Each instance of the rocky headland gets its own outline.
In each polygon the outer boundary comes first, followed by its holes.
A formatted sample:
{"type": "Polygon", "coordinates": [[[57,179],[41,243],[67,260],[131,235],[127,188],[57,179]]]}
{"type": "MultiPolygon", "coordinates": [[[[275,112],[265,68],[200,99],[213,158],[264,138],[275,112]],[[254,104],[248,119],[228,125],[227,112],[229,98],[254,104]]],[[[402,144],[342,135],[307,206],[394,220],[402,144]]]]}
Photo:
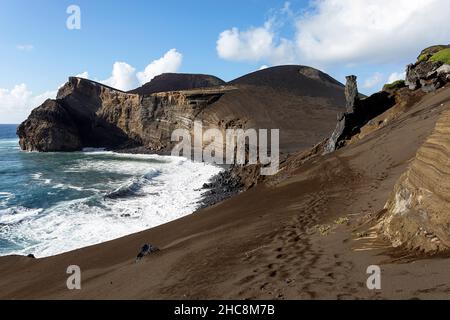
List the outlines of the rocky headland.
{"type": "Polygon", "coordinates": [[[335,114],[344,104],[344,87],[330,77],[314,69],[300,66],[283,66],[260,71],[235,80],[227,84],[211,76],[195,76],[198,85],[210,85],[206,87],[177,91],[178,86],[194,86],[191,78],[186,75],[174,78],[189,80],[181,83],[173,82],[174,75],[164,75],[157,77],[148,84],[129,93],[120,91],[89,80],[72,77],[59,91],[55,100],[48,100],[34,110],[26,121],[19,126],[18,133],[22,149],[30,151],[73,151],[88,147],[102,147],[110,149],[138,148],[142,147],[154,152],[166,152],[172,150],[171,133],[178,128],[184,128],[192,131],[194,120],[203,122],[203,129],[216,128],[223,131],[230,128],[281,129],[280,146],[283,153],[308,147],[326,136],[333,125],[335,114]],[[153,92],[156,88],[164,88],[165,92],[153,92]],[[163,79],[171,80],[162,86],[163,79]],[[148,91],[143,87],[152,89],[148,91]]]}

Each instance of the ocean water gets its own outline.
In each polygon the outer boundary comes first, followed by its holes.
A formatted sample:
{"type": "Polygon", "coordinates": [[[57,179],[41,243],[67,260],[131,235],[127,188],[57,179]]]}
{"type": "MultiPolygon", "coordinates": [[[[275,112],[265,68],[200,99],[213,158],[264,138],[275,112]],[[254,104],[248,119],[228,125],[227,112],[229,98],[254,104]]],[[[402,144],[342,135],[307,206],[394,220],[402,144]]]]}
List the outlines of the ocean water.
{"type": "Polygon", "coordinates": [[[42,153],[21,151],[15,133],[16,125],[0,125],[0,255],[19,254],[24,255],[33,254],[37,257],[44,257],[61,253],[110,240],[162,224],[192,213],[197,208],[202,192],[202,185],[222,170],[218,167],[208,164],[192,162],[183,158],[153,155],[135,155],[93,150],[71,153],[42,153]]]}

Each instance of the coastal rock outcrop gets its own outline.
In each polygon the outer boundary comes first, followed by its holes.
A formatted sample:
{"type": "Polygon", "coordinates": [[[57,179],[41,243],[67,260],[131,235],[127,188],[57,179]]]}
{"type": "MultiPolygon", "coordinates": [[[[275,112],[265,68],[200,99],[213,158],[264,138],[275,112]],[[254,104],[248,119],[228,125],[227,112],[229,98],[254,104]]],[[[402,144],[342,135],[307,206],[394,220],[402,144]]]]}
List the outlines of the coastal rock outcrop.
{"type": "Polygon", "coordinates": [[[47,100],[40,107],[32,111],[29,117],[18,129],[18,133],[19,137],[24,137],[29,132],[35,132],[26,139],[21,138],[19,142],[22,149],[27,150],[53,151],[72,151],[79,150],[82,146],[78,129],[71,115],[67,110],[61,101],[47,100]]]}
{"type": "Polygon", "coordinates": [[[427,93],[432,92],[440,88],[450,81],[450,45],[439,45],[437,46],[433,46],[426,49],[421,52],[416,63],[408,65],[406,71],[406,77],[405,84],[412,90],[420,89],[427,93]]]}
{"type": "Polygon", "coordinates": [[[386,204],[385,211],[379,226],[381,231],[392,243],[394,247],[401,247],[411,250],[416,250],[426,253],[435,253],[450,250],[450,109],[446,109],[441,115],[433,132],[419,149],[408,169],[398,181],[390,198],[386,204]]]}
{"type": "Polygon", "coordinates": [[[169,147],[171,133],[175,128],[184,127],[188,128],[198,113],[209,104],[219,98],[227,90],[233,88],[220,88],[210,91],[199,91],[164,93],[145,96],[123,92],[86,79],[71,77],[67,83],[59,90],[56,100],[48,100],[42,105],[34,110],[26,121],[19,126],[18,133],[22,149],[26,150],[49,151],[73,151],[88,147],[125,148],[143,146],[151,150],[161,150],[169,147]]]}
{"type": "Polygon", "coordinates": [[[193,132],[193,124],[196,119],[202,122],[204,131],[210,128],[216,128],[222,131],[235,128],[280,129],[280,148],[283,153],[306,148],[325,138],[328,132],[332,130],[334,114],[344,107],[344,87],[326,74],[311,68],[300,66],[284,66],[270,68],[247,75],[227,84],[212,76],[164,75],[154,79],[154,83],[131,92],[124,92],[87,79],[72,77],[59,91],[55,100],[49,100],[34,110],[29,117],[19,127],[17,131],[22,149],[32,151],[69,151],[80,150],[85,147],[104,148],[115,150],[145,150],[149,152],[169,153],[172,148],[171,134],[176,129],[182,128],[193,132]],[[209,87],[177,91],[152,92],[174,88],[178,85],[188,86],[207,85],[209,87]],[[176,84],[176,79],[190,79],[186,82],[176,84]],[[151,94],[144,93],[148,89],[151,94]]]}

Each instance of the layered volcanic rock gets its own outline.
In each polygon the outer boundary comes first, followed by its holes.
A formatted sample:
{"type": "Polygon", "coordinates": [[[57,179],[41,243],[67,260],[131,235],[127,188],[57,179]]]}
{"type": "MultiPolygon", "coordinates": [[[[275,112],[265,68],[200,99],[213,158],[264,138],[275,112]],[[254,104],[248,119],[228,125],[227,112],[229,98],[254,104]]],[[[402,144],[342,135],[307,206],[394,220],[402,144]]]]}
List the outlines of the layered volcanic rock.
{"type": "Polygon", "coordinates": [[[380,226],[381,232],[390,239],[395,247],[403,247],[407,249],[418,250],[428,253],[446,251],[450,250],[450,109],[446,109],[441,115],[433,132],[419,149],[409,168],[400,178],[385,208],[386,212],[381,221],[380,226]]]}
{"type": "MultiPolygon", "coordinates": [[[[59,90],[56,100],[49,100],[34,110],[26,121],[19,126],[18,133],[22,149],[40,151],[66,151],[79,150],[85,147],[103,147],[111,149],[119,149],[143,147],[151,151],[167,152],[172,149],[171,134],[176,128],[186,128],[192,132],[194,120],[202,121],[204,130],[211,128],[217,128],[223,131],[230,128],[280,129],[280,152],[289,152],[310,147],[327,136],[334,126],[336,113],[342,110],[345,103],[343,86],[329,76],[311,68],[299,66],[287,66],[266,69],[241,78],[228,84],[209,88],[141,94],[123,92],[89,80],[73,77],[59,90]]],[[[171,83],[164,88],[174,88],[171,83]]]]}
{"type": "Polygon", "coordinates": [[[71,115],[60,101],[46,100],[40,107],[32,111],[29,117],[18,129],[18,134],[20,138],[19,142],[22,149],[27,150],[54,151],[72,151],[79,150],[82,146],[77,125],[74,122],[71,115]],[[30,136],[28,132],[35,132],[30,136]],[[26,139],[21,137],[27,137],[26,139]]]}
{"type": "Polygon", "coordinates": [[[225,91],[233,88],[204,91],[192,91],[165,93],[161,93],[145,96],[123,92],[86,79],[71,77],[67,83],[59,90],[56,101],[49,100],[33,111],[29,118],[19,126],[18,131],[21,147],[26,150],[49,151],[64,151],[79,150],[84,147],[95,147],[118,148],[143,146],[151,150],[161,150],[170,147],[170,139],[172,131],[177,128],[189,128],[197,115],[207,106],[218,99],[225,91]],[[69,132],[60,134],[65,128],[69,132]]]}

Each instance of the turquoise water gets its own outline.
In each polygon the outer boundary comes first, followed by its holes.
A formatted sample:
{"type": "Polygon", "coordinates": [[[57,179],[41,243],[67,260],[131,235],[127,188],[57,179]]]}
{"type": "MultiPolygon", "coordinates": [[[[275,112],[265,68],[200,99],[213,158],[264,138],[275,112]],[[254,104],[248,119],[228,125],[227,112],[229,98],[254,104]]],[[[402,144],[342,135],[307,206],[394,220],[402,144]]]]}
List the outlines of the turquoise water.
{"type": "Polygon", "coordinates": [[[31,253],[38,257],[52,255],[113,239],[167,222],[193,212],[198,206],[198,202],[201,198],[201,186],[221,170],[215,166],[192,162],[182,158],[147,155],[128,155],[97,150],[69,153],[42,153],[21,151],[15,134],[16,126],[8,125],[0,125],[0,255],[31,253]]]}

